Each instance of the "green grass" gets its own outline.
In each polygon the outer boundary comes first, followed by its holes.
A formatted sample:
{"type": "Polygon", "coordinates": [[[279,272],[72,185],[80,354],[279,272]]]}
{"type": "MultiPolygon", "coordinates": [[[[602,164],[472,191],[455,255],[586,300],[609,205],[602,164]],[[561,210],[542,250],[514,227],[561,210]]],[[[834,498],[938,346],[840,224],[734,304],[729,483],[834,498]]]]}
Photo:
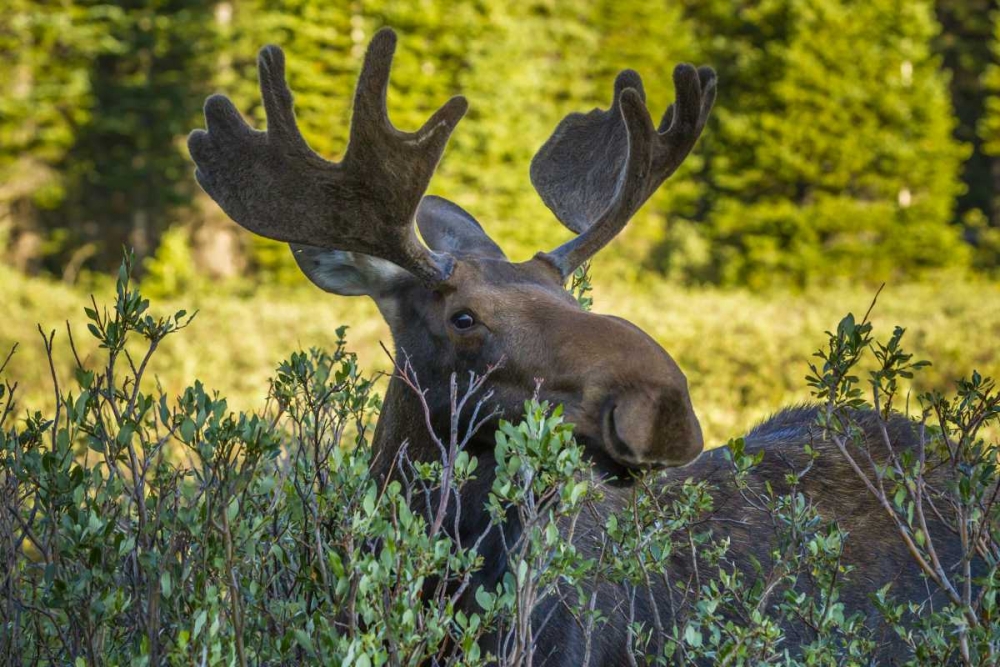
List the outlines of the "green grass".
{"type": "MultiPolygon", "coordinates": [[[[630,319],[659,341],[674,357],[688,377],[694,403],[710,445],[722,443],[783,406],[810,399],[804,379],[811,353],[824,341],[823,331],[833,328],[847,311],[862,316],[875,294],[874,287],[841,285],[801,292],[783,291],[754,294],[747,291],[685,288],[661,283],[633,287],[610,282],[598,267],[595,277],[595,311],[611,313],[630,319]]],[[[332,344],[337,326],[350,325],[348,338],[366,370],[387,370],[388,361],[378,342],[390,346],[389,331],[367,299],[334,297],[305,284],[298,288],[249,290],[250,296],[238,297],[233,289],[203,289],[182,299],[153,300],[152,312],[171,313],[180,308],[200,310],[189,330],[168,339],[151,369],[170,396],[198,379],[227,397],[232,408],[250,410],[261,407],[274,366],[296,349],[332,344]]],[[[996,342],[1000,336],[1000,284],[944,278],[934,283],[887,285],[873,313],[876,334],[887,339],[895,324],[907,328],[907,348],[935,364],[918,377],[916,389],[951,388],[954,380],[975,370],[1000,377],[996,342]]],[[[37,323],[46,331],[56,329],[57,374],[66,382],[72,369],[64,322],[69,319],[80,356],[91,356],[96,346],[86,328],[83,310],[90,296],[55,282],[25,277],[0,265],[4,296],[0,303],[0,349],[4,353],[16,342],[21,343],[6,377],[19,381],[20,409],[51,406],[51,382],[37,323]]],[[[109,284],[94,291],[98,304],[108,303],[113,295],[109,284]]]]}

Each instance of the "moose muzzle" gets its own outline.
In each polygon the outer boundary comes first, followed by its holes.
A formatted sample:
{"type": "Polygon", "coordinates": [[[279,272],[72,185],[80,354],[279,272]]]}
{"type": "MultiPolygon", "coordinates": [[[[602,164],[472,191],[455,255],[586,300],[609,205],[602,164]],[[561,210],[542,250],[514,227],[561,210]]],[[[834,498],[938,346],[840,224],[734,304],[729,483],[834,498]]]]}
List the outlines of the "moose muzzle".
{"type": "Polygon", "coordinates": [[[577,387],[577,400],[565,400],[569,419],[575,422],[581,439],[617,464],[632,469],[644,469],[681,466],[691,462],[702,452],[704,444],[701,428],[691,401],[686,378],[669,354],[650,336],[628,321],[616,317],[576,311],[576,315],[563,314],[559,326],[550,328],[549,334],[555,334],[554,347],[563,387],[577,387]]]}
{"type": "Polygon", "coordinates": [[[682,466],[694,460],[703,450],[702,432],[687,392],[668,386],[628,391],[608,401],[602,413],[601,433],[607,454],[618,462],[631,468],[653,468],[682,466]]]}

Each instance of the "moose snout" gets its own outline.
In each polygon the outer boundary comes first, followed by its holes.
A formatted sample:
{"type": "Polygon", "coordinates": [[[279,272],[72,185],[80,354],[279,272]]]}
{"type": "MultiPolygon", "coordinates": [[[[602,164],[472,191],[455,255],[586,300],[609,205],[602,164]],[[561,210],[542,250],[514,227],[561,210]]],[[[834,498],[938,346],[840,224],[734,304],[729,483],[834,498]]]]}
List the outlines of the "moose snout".
{"type": "Polygon", "coordinates": [[[563,373],[551,386],[572,391],[567,414],[577,425],[579,434],[610,463],[632,469],[644,469],[681,466],[691,462],[702,452],[704,443],[701,428],[692,406],[686,378],[676,363],[657,341],[630,322],[617,317],[577,311],[574,315],[566,315],[556,328],[554,350],[563,373]],[[584,360],[593,360],[582,368],[584,360]]]}
{"type": "Polygon", "coordinates": [[[653,468],[682,466],[694,460],[702,452],[704,443],[701,428],[686,391],[670,387],[634,390],[618,394],[606,401],[602,414],[601,423],[602,436],[607,454],[620,463],[632,468],[653,468]]]}

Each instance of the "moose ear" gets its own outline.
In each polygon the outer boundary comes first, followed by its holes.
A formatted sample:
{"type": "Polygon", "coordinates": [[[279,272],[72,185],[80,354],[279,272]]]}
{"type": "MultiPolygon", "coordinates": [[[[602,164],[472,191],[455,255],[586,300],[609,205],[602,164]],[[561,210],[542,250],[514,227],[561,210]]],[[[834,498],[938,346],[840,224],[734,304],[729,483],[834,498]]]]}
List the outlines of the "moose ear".
{"type": "Polygon", "coordinates": [[[412,274],[389,261],[364,254],[292,243],[289,245],[296,261],[303,273],[316,285],[326,291],[343,296],[370,296],[376,299],[392,286],[413,278],[412,274]]]}
{"type": "Polygon", "coordinates": [[[459,256],[474,256],[506,260],[505,255],[498,245],[487,235],[479,223],[467,212],[459,206],[446,199],[435,196],[424,196],[416,212],[416,221],[421,234],[428,246],[434,251],[459,256]]]}

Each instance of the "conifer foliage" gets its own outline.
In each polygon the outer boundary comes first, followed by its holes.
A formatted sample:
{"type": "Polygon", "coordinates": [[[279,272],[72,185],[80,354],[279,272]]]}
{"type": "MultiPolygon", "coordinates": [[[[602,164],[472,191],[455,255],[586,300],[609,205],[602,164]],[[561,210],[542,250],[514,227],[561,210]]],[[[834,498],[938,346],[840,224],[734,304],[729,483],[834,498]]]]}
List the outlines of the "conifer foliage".
{"type": "MultiPolygon", "coordinates": [[[[686,166],[648,203],[615,250],[627,266],[653,267],[678,280],[730,284],[810,283],[836,275],[881,279],[969,265],[977,243],[975,265],[988,270],[996,262],[985,248],[990,236],[956,225],[963,163],[971,154],[968,128],[957,127],[942,57],[945,42],[932,0],[744,0],[687,0],[662,6],[628,1],[588,0],[572,3],[423,0],[419,3],[231,0],[205,3],[186,0],[134,0],[112,6],[77,0],[53,4],[16,0],[0,32],[0,59],[14,74],[14,86],[0,103],[0,234],[14,239],[7,252],[24,264],[108,266],[124,241],[142,254],[153,253],[166,227],[221,215],[198,194],[184,148],[185,132],[201,125],[200,105],[209,92],[224,90],[259,127],[263,122],[256,89],[255,55],[262,45],[275,42],[289,53],[289,76],[303,133],[321,154],[336,159],[345,151],[351,94],[364,46],[379,27],[392,24],[402,35],[390,91],[390,114],[400,128],[412,128],[445,98],[460,91],[470,98],[471,110],[456,133],[430,191],[452,198],[479,216],[516,259],[567,237],[532,190],[526,172],[532,155],[565,114],[608,105],[614,73],[628,66],[642,73],[654,116],[671,101],[670,69],[679,61],[711,64],[718,70],[720,97],[712,124],[686,166]],[[37,242],[20,242],[29,230],[37,242]]],[[[280,281],[295,275],[283,246],[246,239],[255,268],[280,281]]],[[[984,152],[995,151],[995,121],[985,117],[979,127],[984,152]]]]}
{"type": "Polygon", "coordinates": [[[687,275],[715,282],[765,284],[780,276],[803,282],[832,274],[888,277],[898,272],[919,273],[922,269],[965,263],[966,255],[958,228],[950,225],[954,196],[959,192],[958,169],[967,151],[950,137],[954,124],[939,63],[929,48],[937,27],[928,2],[853,2],[849,0],[781,0],[746,4],[734,13],[730,2],[688,2],[689,14],[705,49],[704,59],[720,69],[720,94],[716,123],[703,147],[708,157],[701,177],[706,181],[704,212],[694,229],[710,249],[701,265],[692,265],[687,275]]]}

